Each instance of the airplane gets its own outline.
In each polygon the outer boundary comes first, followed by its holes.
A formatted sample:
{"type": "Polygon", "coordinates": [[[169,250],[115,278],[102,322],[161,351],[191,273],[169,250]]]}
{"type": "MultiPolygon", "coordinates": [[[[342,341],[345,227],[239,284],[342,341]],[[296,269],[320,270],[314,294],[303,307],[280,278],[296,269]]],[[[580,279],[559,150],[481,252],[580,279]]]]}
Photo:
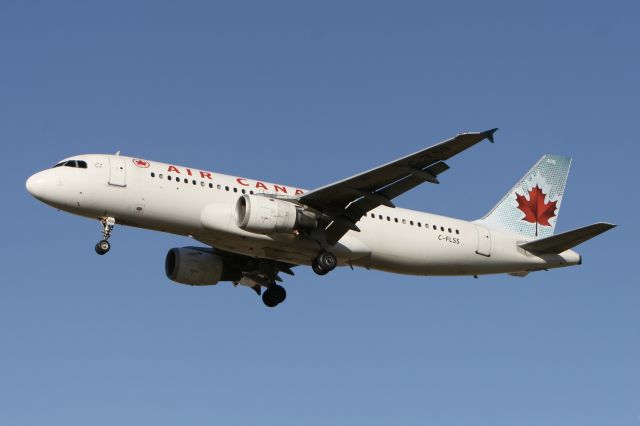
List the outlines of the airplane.
{"type": "Polygon", "coordinates": [[[325,275],[338,266],[358,267],[394,273],[427,276],[474,276],[503,273],[523,277],[531,272],[582,264],[582,258],[572,248],[616,226],[602,222],[553,235],[571,162],[569,157],[545,154],[504,196],[487,214],[478,220],[468,221],[395,207],[394,198],[426,182],[438,185],[440,175],[450,167],[444,162],[485,139],[493,143],[497,128],[482,132],[462,133],[448,140],[351,177],[311,190],[120,155],[91,154],[72,156],[28,178],[25,188],[38,200],[60,210],[101,221],[102,238],[94,248],[102,256],[110,250],[110,238],[116,224],[187,236],[205,245],[201,247],[190,246],[170,249],[165,257],[165,273],[173,282],[195,286],[214,285],[221,281],[253,288],[267,307],[275,307],[286,299],[280,273],[294,275],[293,268],[302,265],[310,266],[317,275],[325,275]]]}

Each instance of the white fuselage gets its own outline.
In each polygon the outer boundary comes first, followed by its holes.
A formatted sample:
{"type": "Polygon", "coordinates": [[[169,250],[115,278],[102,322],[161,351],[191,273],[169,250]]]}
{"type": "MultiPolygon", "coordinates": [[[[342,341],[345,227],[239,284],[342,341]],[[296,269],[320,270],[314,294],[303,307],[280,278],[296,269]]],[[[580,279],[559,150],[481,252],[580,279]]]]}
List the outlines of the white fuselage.
{"type": "MultiPolygon", "coordinates": [[[[81,155],[72,158],[87,162],[88,168],[58,167],[42,171],[28,179],[27,188],[38,199],[59,209],[90,218],[115,217],[116,223],[187,236],[217,248],[250,256],[298,264],[309,264],[324,246],[318,231],[308,235],[295,233],[264,235],[244,231],[237,226],[234,214],[237,200],[244,193],[265,193],[280,197],[291,197],[306,192],[298,188],[231,176],[190,168],[114,155],[81,155]]],[[[534,255],[517,246],[528,239],[522,236],[484,227],[480,224],[412,210],[381,206],[371,211],[357,223],[361,232],[350,231],[331,249],[341,266],[349,265],[406,274],[425,275],[472,275],[496,273],[516,273],[579,264],[580,256],[571,249],[556,255],[534,255]]]]}

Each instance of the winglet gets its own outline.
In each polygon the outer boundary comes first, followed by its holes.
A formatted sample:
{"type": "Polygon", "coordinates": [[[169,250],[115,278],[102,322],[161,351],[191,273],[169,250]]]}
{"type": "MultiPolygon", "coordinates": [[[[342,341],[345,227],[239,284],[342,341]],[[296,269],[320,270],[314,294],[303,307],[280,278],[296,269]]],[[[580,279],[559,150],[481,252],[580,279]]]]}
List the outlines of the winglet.
{"type": "Polygon", "coordinates": [[[498,128],[494,128],[483,132],[484,137],[488,139],[491,143],[494,143],[494,135],[498,128]]]}

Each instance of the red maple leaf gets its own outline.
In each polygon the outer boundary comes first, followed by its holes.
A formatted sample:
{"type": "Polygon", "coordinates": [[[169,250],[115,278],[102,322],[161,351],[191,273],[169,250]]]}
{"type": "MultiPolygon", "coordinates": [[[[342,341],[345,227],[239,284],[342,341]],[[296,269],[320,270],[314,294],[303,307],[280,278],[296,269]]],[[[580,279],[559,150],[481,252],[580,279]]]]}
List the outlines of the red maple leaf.
{"type": "Polygon", "coordinates": [[[537,224],[544,226],[551,226],[549,219],[556,216],[555,215],[557,201],[545,203],[545,199],[546,195],[537,184],[529,192],[529,200],[523,195],[516,194],[516,200],[518,204],[518,208],[526,215],[521,219],[531,223],[536,223],[536,236],[537,234],[537,224]]]}

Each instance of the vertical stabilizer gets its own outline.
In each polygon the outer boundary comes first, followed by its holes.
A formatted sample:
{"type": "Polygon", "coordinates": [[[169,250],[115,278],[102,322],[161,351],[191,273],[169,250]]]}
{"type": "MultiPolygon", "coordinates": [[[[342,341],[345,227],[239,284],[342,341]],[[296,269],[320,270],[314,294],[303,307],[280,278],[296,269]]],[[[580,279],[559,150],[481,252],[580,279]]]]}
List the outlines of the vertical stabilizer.
{"type": "Polygon", "coordinates": [[[548,237],[553,235],[558,216],[571,163],[572,158],[547,154],[542,157],[531,169],[500,201],[490,212],[477,222],[493,228],[499,228],[526,236],[536,238],[548,237]]]}

